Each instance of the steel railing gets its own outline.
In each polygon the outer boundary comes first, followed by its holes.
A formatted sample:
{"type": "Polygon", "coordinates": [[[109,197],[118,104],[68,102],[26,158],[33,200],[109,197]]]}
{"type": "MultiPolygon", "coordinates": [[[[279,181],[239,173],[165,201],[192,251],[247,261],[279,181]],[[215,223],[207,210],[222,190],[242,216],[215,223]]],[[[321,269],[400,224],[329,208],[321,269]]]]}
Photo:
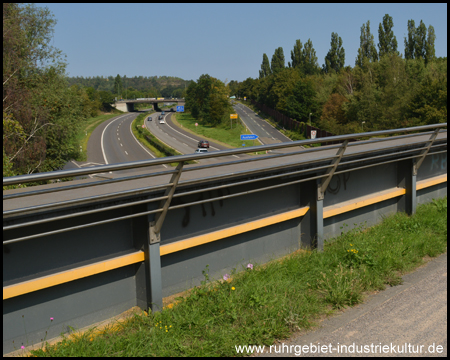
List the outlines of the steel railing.
{"type": "Polygon", "coordinates": [[[162,217],[156,231],[159,232],[164,217],[168,210],[216,201],[317,179],[322,179],[322,184],[326,187],[333,175],[402,160],[415,159],[415,164],[420,164],[426,155],[446,152],[447,141],[435,144],[438,134],[447,133],[446,124],[440,124],[330,137],[276,144],[256,146],[244,149],[236,149],[200,154],[191,154],[134,162],[99,166],[83,169],[65,170],[38,174],[24,175],[3,179],[4,186],[102,173],[112,171],[127,170],[172,163],[179,163],[177,169],[123,177],[72,185],[60,185],[47,189],[25,189],[16,193],[3,195],[4,201],[23,197],[77,189],[163,175],[172,175],[172,179],[162,184],[113,192],[105,194],[79,198],[3,211],[4,221],[9,217],[60,207],[79,206],[95,200],[111,200],[131,195],[154,194],[158,191],[166,190],[166,194],[148,199],[131,201],[126,203],[63,215],[57,215],[44,219],[22,222],[18,224],[3,226],[4,231],[12,230],[23,227],[142,204],[160,201],[157,209],[42,233],[4,241],[3,244],[11,243],[136,217],[155,214],[158,219],[162,217]],[[217,190],[267,180],[287,178],[291,176],[302,177],[291,181],[283,181],[278,184],[174,206],[170,206],[171,199],[194,194],[207,190],[217,190]],[[191,160],[199,160],[209,158],[218,158],[233,155],[289,148],[319,143],[327,141],[344,141],[344,144],[318,147],[280,154],[272,154],[253,158],[184,167],[184,163],[191,160]],[[182,173],[218,167],[263,161],[261,167],[182,181],[178,181],[182,173]],[[281,163],[274,165],[264,164],[264,160],[276,159],[301,154],[317,153],[338,148],[337,154],[328,155],[318,158],[281,163]],[[432,137],[401,144],[392,144],[374,149],[359,149],[349,152],[349,148],[427,135],[432,137]],[[231,183],[209,186],[205,189],[185,190],[186,186],[228,179],[233,178],[231,183]],[[366,137],[383,136],[401,133],[413,133],[404,135],[347,143],[351,139],[360,139],[366,137]],[[247,180],[237,179],[251,174],[254,178],[247,180]],[[380,155],[376,154],[387,149],[393,150],[380,155]],[[346,170],[336,171],[338,167],[344,165],[346,170]],[[184,191],[174,192],[183,185],[184,191]],[[354,166],[362,162],[363,155],[364,165],[354,166]],[[299,170],[299,166],[309,167],[299,170]],[[368,153],[375,153],[367,157],[368,153]]]}

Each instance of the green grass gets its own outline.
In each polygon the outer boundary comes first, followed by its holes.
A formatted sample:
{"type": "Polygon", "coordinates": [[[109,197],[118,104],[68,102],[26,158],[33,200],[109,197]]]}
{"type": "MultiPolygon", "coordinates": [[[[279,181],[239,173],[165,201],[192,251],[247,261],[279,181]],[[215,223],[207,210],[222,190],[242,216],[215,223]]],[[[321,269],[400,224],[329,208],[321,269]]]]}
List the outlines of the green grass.
{"type": "MultiPolygon", "coordinates": [[[[159,140],[151,133],[146,128],[142,128],[148,115],[149,115],[155,112],[151,111],[140,115],[133,120],[132,127],[132,131],[135,136],[139,141],[139,142],[153,152],[156,157],[164,157],[178,155],[183,155],[176,150],[169,147],[159,140]]],[[[177,166],[179,163],[170,163],[169,165],[173,166],[177,166]]],[[[195,161],[188,161],[185,163],[189,164],[196,163],[195,161]]]]}
{"type": "Polygon", "coordinates": [[[78,142],[82,145],[82,154],[81,158],[83,162],[87,160],[87,147],[88,141],[92,133],[98,125],[99,125],[103,122],[112,118],[120,115],[120,113],[113,114],[108,114],[100,115],[96,117],[87,119],[84,124],[77,138],[78,142]]]}
{"type": "Polygon", "coordinates": [[[122,323],[116,324],[96,333],[92,330],[78,336],[74,339],[65,338],[62,342],[31,352],[38,356],[236,356],[235,345],[271,345],[277,340],[286,339],[293,331],[311,328],[320,316],[362,302],[367,292],[384,289],[388,285],[401,284],[401,275],[412,270],[423,263],[426,258],[436,256],[446,251],[447,231],[447,198],[417,207],[417,215],[410,217],[401,212],[386,218],[382,223],[371,228],[356,228],[326,243],[324,252],[300,250],[282,259],[276,260],[264,265],[253,264],[253,269],[237,269],[242,271],[232,273],[230,281],[210,281],[207,263],[204,270],[205,281],[159,313],[137,314],[122,323]]]}
{"type": "Polygon", "coordinates": [[[261,144],[257,141],[247,140],[244,141],[240,140],[240,134],[249,134],[249,132],[240,122],[235,119],[233,119],[232,129],[230,121],[215,127],[210,125],[205,125],[191,116],[190,112],[185,112],[183,113],[177,113],[172,118],[177,125],[186,129],[192,133],[202,137],[206,140],[213,141],[230,148],[242,148],[242,143],[247,147],[261,144]],[[198,122],[198,126],[194,125],[198,122]]]}

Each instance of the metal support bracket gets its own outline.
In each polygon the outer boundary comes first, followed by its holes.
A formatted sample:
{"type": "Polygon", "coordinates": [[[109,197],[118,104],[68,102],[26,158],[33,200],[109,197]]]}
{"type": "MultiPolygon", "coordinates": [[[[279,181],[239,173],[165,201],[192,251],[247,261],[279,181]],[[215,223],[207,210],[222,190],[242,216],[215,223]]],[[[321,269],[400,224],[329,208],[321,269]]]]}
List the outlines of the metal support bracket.
{"type": "Polygon", "coordinates": [[[440,130],[439,128],[434,131],[434,132],[428,141],[427,148],[423,149],[418,158],[415,159],[413,167],[413,175],[417,175],[419,167],[420,167],[425,158],[428,153],[438,134],[440,130]]]}
{"type": "Polygon", "coordinates": [[[337,157],[332,161],[332,167],[328,168],[325,174],[327,176],[323,178],[321,182],[318,186],[317,197],[318,200],[323,200],[324,198],[324,193],[326,190],[336,169],[339,164],[346,149],[349,141],[345,140],[341,147],[339,149],[337,153],[337,157]]]}
{"type": "Polygon", "coordinates": [[[153,228],[154,233],[159,235],[161,228],[165,218],[178,182],[181,176],[182,171],[184,162],[180,162],[175,170],[177,170],[172,176],[170,183],[172,183],[172,186],[167,188],[164,195],[169,197],[165,200],[160,201],[160,207],[163,211],[161,213],[157,213],[155,217],[155,224],[153,228]]]}
{"type": "Polygon", "coordinates": [[[149,240],[150,244],[159,243],[160,241],[160,232],[156,233],[155,230],[155,226],[156,222],[150,222],[149,231],[149,240]]]}

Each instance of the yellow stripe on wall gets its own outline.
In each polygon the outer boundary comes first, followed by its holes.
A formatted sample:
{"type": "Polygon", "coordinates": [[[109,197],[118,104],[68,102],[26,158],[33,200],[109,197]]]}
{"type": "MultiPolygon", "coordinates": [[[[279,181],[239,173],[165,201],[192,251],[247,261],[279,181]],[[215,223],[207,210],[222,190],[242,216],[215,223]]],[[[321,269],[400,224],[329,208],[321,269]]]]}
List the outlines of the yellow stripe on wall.
{"type": "Polygon", "coordinates": [[[3,300],[21,295],[68,282],[104,272],[136,263],[144,261],[144,252],[141,251],[126,255],[73,269],[46,276],[40,278],[27,281],[21,283],[3,287],[3,300]]]}
{"type": "Polygon", "coordinates": [[[165,255],[190,248],[211,242],[232,236],[250,231],[267,226],[299,217],[304,216],[310,208],[308,207],[302,207],[302,208],[276,215],[253,221],[243,224],[216,231],[206,234],[190,238],[169,244],[160,246],[160,254],[161,256],[165,255]]]}
{"type": "Polygon", "coordinates": [[[393,198],[406,194],[406,190],[402,188],[398,188],[394,189],[382,191],[366,196],[354,199],[334,205],[330,206],[324,208],[323,215],[323,219],[327,218],[350,211],[393,198]]]}
{"type": "Polygon", "coordinates": [[[447,182],[447,174],[436,177],[433,177],[433,178],[420,181],[419,180],[416,184],[416,190],[419,190],[436,185],[442,183],[447,182]]]}

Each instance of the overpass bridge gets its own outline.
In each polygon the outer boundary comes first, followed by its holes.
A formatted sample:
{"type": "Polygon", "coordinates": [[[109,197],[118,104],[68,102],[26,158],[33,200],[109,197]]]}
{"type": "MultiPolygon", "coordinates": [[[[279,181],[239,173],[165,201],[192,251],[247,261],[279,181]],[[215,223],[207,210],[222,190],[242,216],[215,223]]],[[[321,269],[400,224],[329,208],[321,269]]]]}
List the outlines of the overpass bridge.
{"type": "Polygon", "coordinates": [[[203,278],[202,271],[208,263],[212,280],[247,262],[263,263],[301,248],[316,248],[321,252],[325,240],[341,234],[343,224],[377,224],[382,216],[401,211],[414,214],[417,204],[447,195],[447,123],[412,128],[346,135],[220,151],[77,169],[4,178],[4,186],[93,174],[146,168],[146,173],[126,175],[119,173],[112,179],[86,179],[4,191],[3,196],[3,352],[14,351],[14,344],[37,343],[45,336],[49,339],[69,330],[69,326],[81,328],[117,315],[135,306],[156,311],[162,307],[162,298],[198,285],[203,278]],[[268,154],[230,161],[224,160],[226,156],[267,150],[268,154]],[[185,162],[203,158],[217,158],[217,163],[202,165],[185,162]],[[161,171],[152,169],[156,164],[179,164],[161,171]],[[299,150],[299,146],[316,144],[323,146],[299,150]],[[324,146],[326,141],[341,141],[338,145],[324,146]],[[50,329],[47,322],[50,316],[54,318],[50,329]]]}
{"type": "Polygon", "coordinates": [[[124,112],[130,112],[134,111],[134,104],[142,103],[151,104],[153,109],[156,111],[161,111],[158,106],[158,104],[163,103],[178,103],[176,104],[183,103],[184,105],[185,99],[175,98],[168,99],[164,98],[141,98],[143,99],[125,100],[120,100],[116,102],[112,105],[113,107],[124,112]]]}

